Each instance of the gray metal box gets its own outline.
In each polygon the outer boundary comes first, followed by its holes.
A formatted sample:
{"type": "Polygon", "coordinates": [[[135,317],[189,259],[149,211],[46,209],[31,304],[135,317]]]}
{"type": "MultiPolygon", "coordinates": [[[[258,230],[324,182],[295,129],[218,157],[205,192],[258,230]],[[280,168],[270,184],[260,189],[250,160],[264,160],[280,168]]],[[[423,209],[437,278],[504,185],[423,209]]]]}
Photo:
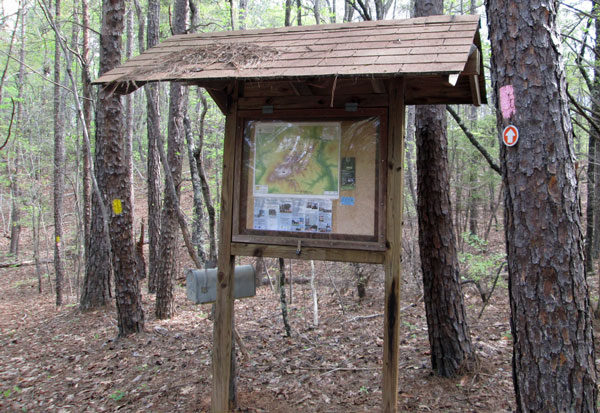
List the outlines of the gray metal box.
{"type": "MultiPolygon", "coordinates": [[[[195,304],[210,303],[216,301],[217,289],[217,268],[211,269],[188,269],[186,272],[187,298],[195,304]]],[[[255,277],[255,272],[253,266],[249,265],[235,266],[234,277],[234,298],[243,298],[255,296],[256,292],[255,277]]]]}

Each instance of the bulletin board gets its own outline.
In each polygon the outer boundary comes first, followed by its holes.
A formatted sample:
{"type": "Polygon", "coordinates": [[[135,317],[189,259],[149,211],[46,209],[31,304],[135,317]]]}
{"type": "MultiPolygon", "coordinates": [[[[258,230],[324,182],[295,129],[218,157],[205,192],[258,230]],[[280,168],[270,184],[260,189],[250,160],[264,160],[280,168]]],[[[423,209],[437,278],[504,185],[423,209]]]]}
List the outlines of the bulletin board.
{"type": "Polygon", "coordinates": [[[386,168],[386,131],[387,109],[371,109],[353,112],[336,109],[321,111],[317,114],[279,113],[267,115],[254,113],[240,114],[237,172],[235,192],[239,203],[235,203],[233,241],[281,245],[296,245],[299,239],[304,246],[320,246],[372,250],[384,250],[386,168]]]}

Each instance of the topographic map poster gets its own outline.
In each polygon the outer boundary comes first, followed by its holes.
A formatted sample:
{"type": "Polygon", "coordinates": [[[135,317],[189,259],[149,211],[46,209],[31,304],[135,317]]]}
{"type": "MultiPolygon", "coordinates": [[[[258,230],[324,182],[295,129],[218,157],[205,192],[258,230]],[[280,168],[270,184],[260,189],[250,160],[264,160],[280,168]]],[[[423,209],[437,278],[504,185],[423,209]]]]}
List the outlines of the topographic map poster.
{"type": "Polygon", "coordinates": [[[305,198],[322,198],[337,199],[339,195],[339,175],[341,126],[339,122],[257,122],[255,132],[254,181],[254,196],[279,196],[305,198]]]}

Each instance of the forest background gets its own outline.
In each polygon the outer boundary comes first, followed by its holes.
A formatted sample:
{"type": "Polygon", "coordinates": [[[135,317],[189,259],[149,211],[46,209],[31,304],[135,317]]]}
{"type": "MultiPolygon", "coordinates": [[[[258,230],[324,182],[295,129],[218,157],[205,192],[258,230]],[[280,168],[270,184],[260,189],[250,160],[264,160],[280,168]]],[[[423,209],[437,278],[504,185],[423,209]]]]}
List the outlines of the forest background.
{"type": "MultiPolygon", "coordinates": [[[[11,287],[20,282],[34,286],[41,294],[38,299],[48,303],[56,301],[67,309],[78,306],[84,289],[86,221],[86,179],[90,172],[84,135],[73,88],[73,77],[80,96],[94,114],[96,90],[89,94],[87,71],[94,79],[98,74],[101,1],[29,1],[1,2],[0,42],[0,229],[3,239],[0,264],[11,277],[11,287]],[[61,250],[63,276],[57,277],[54,254],[57,243],[61,250]],[[69,51],[67,55],[61,52],[50,20],[54,22],[69,51]],[[56,192],[65,196],[56,221],[56,192]],[[64,159],[57,158],[56,142],[64,141],[64,159]],[[57,236],[57,221],[63,227],[57,236]]],[[[457,236],[461,278],[477,300],[476,318],[491,301],[489,312],[494,310],[492,299],[506,289],[503,217],[503,191],[497,158],[499,145],[494,105],[478,107],[448,107],[448,154],[454,229],[457,236]]],[[[600,94],[596,62],[600,47],[596,39],[598,20],[591,1],[562,1],[559,18],[573,125],[586,239],[586,265],[589,279],[595,274],[600,248],[600,171],[595,160],[600,149],[597,98],[600,94]]],[[[190,87],[187,111],[190,126],[184,147],[181,202],[201,260],[213,259],[219,206],[224,116],[201,88],[190,87]],[[207,183],[199,194],[193,182],[192,170],[201,165],[207,183]]],[[[187,29],[200,32],[293,25],[410,17],[414,5],[407,1],[336,1],[332,0],[262,1],[188,1],[192,16],[187,29]]],[[[131,144],[136,212],[134,226],[137,236],[150,226],[147,207],[149,171],[147,124],[147,95],[141,90],[127,97],[124,108],[127,134],[131,144]]],[[[408,108],[407,130],[403,260],[409,301],[419,303],[421,283],[418,238],[414,124],[414,109],[408,108]]],[[[331,307],[337,308],[346,296],[355,296],[362,303],[367,295],[376,302],[384,296],[379,289],[382,276],[377,267],[318,264],[318,277],[333,277],[331,307]]],[[[146,48],[148,4],[142,0],[127,3],[123,56],[135,56],[146,48]]],[[[489,47],[483,2],[460,1],[445,1],[444,14],[481,13],[484,64],[489,77],[489,47]]],[[[173,2],[160,1],[158,36],[161,41],[173,34],[173,2]]],[[[161,136],[168,136],[169,84],[158,86],[161,136]]],[[[185,247],[175,251],[175,279],[181,279],[184,269],[193,265],[185,247]]],[[[9,385],[7,400],[18,395],[23,386],[9,385]]],[[[310,274],[310,270],[298,262],[292,272],[310,274]]],[[[118,390],[111,389],[113,403],[122,402],[118,390]]],[[[266,261],[267,270],[280,270],[276,262],[266,261]]],[[[92,117],[89,138],[94,149],[94,122],[92,117]]],[[[598,291],[590,292],[595,309],[598,305],[598,291]]],[[[355,394],[365,396],[370,390],[359,390],[355,394]]],[[[165,189],[159,175],[160,193],[165,189]]],[[[145,302],[151,313],[154,304],[145,302]]]]}

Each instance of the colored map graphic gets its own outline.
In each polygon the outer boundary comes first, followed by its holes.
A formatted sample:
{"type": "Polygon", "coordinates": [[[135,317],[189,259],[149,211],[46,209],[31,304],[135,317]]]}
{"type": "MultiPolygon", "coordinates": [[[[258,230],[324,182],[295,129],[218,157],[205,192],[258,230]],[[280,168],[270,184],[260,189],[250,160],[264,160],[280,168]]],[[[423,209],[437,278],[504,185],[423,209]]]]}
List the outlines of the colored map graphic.
{"type": "Polygon", "coordinates": [[[339,194],[339,169],[341,128],[339,123],[335,122],[307,123],[259,122],[256,126],[255,138],[254,195],[317,196],[332,198],[337,198],[339,194]]]}

